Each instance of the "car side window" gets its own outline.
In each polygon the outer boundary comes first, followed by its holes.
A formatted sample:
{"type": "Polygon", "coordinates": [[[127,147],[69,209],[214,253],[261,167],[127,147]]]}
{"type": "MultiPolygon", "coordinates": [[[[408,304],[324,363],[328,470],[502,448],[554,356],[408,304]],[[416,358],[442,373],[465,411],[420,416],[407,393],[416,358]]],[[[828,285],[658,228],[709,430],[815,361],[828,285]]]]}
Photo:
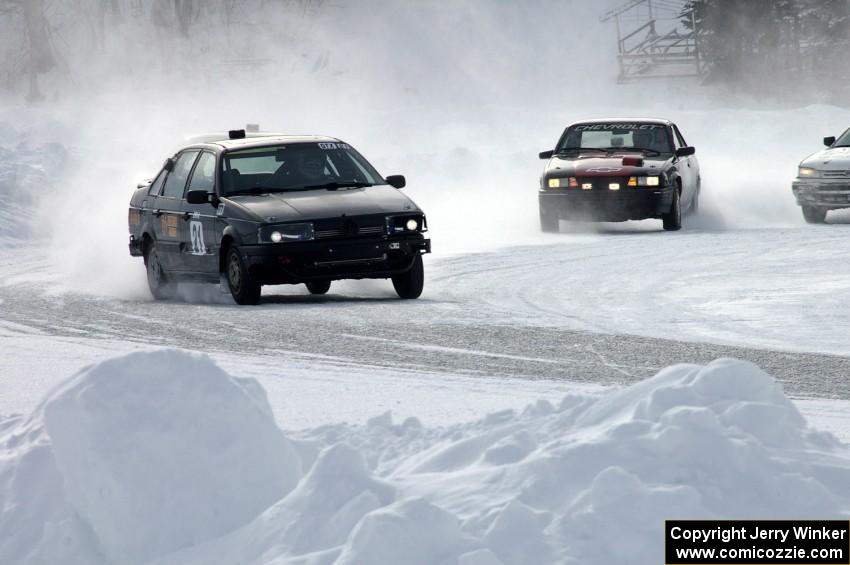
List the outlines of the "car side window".
{"type": "Polygon", "coordinates": [[[212,193],[214,186],[215,164],[216,160],[215,155],[206,151],[202,152],[195,166],[189,186],[187,190],[204,190],[212,193]]]}
{"type": "Polygon", "coordinates": [[[199,152],[198,150],[193,150],[182,153],[177,159],[172,170],[168,175],[166,179],[162,196],[169,198],[181,198],[192,166],[199,152]]]}
{"type": "Polygon", "coordinates": [[[687,143],[686,143],[677,126],[674,125],[673,128],[674,128],[675,136],[680,147],[687,147],[687,143]]]}
{"type": "Polygon", "coordinates": [[[151,184],[150,189],[149,187],[148,195],[155,196],[159,196],[162,186],[167,175],[167,171],[163,169],[151,184]]]}
{"type": "Polygon", "coordinates": [[[673,143],[674,150],[678,149],[682,146],[681,145],[679,138],[676,133],[675,128],[675,126],[668,128],[668,130],[670,134],[671,139],[673,143]]]}

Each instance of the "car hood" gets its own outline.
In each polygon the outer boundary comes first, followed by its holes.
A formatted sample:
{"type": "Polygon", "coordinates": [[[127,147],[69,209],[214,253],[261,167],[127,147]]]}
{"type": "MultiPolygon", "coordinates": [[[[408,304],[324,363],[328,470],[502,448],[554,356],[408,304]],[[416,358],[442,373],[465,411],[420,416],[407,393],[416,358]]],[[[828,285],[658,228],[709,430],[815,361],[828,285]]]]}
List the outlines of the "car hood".
{"type": "Polygon", "coordinates": [[[324,189],[296,192],[229,196],[226,200],[249,212],[259,220],[271,222],[276,221],[310,220],[345,215],[357,215],[419,211],[415,203],[397,189],[388,185],[351,189],[343,189],[332,191],[324,189]]]}
{"type": "Polygon", "coordinates": [[[817,152],[805,158],[800,164],[801,167],[809,167],[821,170],[845,170],[850,169],[850,147],[837,147],[835,148],[827,148],[817,152]]]}
{"type": "Polygon", "coordinates": [[[599,156],[590,157],[582,156],[575,158],[553,157],[547,164],[545,174],[553,177],[576,176],[627,176],[656,173],[660,173],[667,162],[673,158],[653,157],[644,157],[643,166],[623,166],[623,156],[636,157],[641,157],[641,154],[619,154],[621,155],[603,157],[599,156]]]}

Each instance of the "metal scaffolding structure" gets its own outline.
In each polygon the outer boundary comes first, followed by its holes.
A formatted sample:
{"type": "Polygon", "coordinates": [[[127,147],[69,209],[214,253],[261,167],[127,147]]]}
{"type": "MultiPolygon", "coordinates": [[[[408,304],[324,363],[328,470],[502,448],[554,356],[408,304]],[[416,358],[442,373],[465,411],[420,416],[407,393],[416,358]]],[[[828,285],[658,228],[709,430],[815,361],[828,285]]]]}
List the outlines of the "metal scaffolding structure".
{"type": "Polygon", "coordinates": [[[618,83],[641,79],[695,77],[702,78],[706,70],[700,54],[693,10],[686,10],[686,2],[673,0],[631,0],[604,14],[599,20],[603,22],[615,21],[617,33],[619,70],[618,83]],[[692,29],[685,29],[681,20],[690,18],[692,29]]]}

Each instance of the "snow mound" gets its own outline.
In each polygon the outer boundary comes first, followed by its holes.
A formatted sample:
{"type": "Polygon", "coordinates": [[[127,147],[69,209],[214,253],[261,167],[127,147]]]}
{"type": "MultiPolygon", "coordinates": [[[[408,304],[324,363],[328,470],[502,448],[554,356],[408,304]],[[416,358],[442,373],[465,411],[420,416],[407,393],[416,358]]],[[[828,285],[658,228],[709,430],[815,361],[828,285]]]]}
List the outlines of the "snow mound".
{"type": "MultiPolygon", "coordinates": [[[[0,472],[23,476],[22,463],[36,458],[41,479],[26,472],[35,491],[47,487],[51,493],[51,513],[61,513],[64,521],[98,541],[90,553],[101,554],[108,563],[138,563],[222,535],[251,520],[293,488],[301,476],[300,460],[275,423],[262,388],[252,381],[232,379],[206,357],[175,351],[130,354],[86,369],[52,392],[28,423],[34,437],[22,448],[18,429],[7,436],[4,447],[23,449],[25,454],[0,472]]],[[[61,551],[61,543],[47,540],[55,521],[46,516],[39,534],[37,526],[28,532],[6,520],[5,512],[0,521],[0,537],[15,544],[20,552],[27,545],[43,559],[45,552],[61,551]]],[[[4,481],[3,498],[22,494],[4,481]]],[[[5,556],[0,549],[0,562],[19,562],[20,555],[5,556]]],[[[81,536],[75,533],[68,538],[76,544],[81,536]]]]}
{"type": "Polygon", "coordinates": [[[520,412],[500,411],[474,422],[441,428],[428,427],[411,418],[398,425],[387,412],[363,426],[331,425],[281,436],[258,386],[229,377],[206,358],[175,352],[125,356],[85,371],[52,394],[32,417],[0,424],[0,562],[139,563],[170,565],[292,564],[509,565],[524,563],[662,563],[663,520],[679,518],[848,518],[850,514],[850,451],[830,435],[810,428],[774,379],[749,363],[720,359],[706,366],[683,365],[667,368],[646,381],[599,396],[568,396],[557,406],[541,400],[520,412]]]}

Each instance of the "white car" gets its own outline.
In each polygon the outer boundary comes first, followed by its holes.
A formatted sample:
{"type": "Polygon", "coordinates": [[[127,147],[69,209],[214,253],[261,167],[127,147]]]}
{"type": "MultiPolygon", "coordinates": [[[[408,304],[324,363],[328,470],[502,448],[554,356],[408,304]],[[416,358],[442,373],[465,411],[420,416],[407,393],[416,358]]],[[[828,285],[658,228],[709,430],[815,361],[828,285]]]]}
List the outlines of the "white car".
{"type": "Polygon", "coordinates": [[[797,177],[791,187],[798,203],[802,208],[803,215],[807,223],[824,223],[829,210],[850,208],[850,128],[837,138],[833,136],[825,137],[823,141],[827,148],[808,156],[800,163],[797,177]]]}

